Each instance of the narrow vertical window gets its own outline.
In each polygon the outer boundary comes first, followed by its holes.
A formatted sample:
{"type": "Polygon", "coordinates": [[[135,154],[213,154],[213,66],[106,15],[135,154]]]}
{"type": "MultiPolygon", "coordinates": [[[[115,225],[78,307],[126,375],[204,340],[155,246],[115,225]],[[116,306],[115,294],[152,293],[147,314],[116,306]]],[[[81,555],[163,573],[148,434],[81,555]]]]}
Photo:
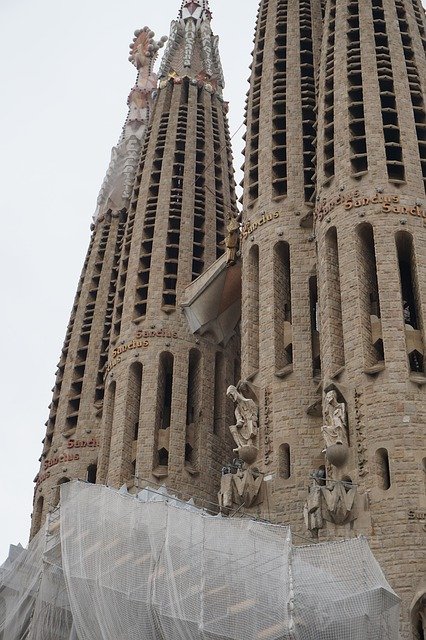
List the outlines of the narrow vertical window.
{"type": "Polygon", "coordinates": [[[312,366],[313,378],[319,377],[321,373],[320,340],[319,325],[319,312],[317,275],[309,277],[310,314],[311,336],[312,366]]]}
{"type": "Polygon", "coordinates": [[[357,228],[358,250],[359,280],[360,304],[362,316],[362,324],[365,360],[366,371],[384,360],[380,305],[375,246],[373,229],[370,224],[362,224],[357,228]]]}
{"type": "Polygon", "coordinates": [[[376,451],[375,459],[376,463],[376,469],[379,487],[383,490],[388,490],[391,485],[391,479],[389,459],[388,452],[385,448],[381,448],[376,451]]]}
{"type": "Polygon", "coordinates": [[[225,362],[223,352],[217,352],[215,356],[215,375],[214,398],[214,419],[213,430],[215,434],[221,434],[223,430],[224,410],[226,389],[225,362]]]}
{"type": "Polygon", "coordinates": [[[292,363],[293,359],[292,319],[291,300],[291,281],[290,250],[287,242],[278,242],[274,248],[274,326],[275,348],[275,365],[276,373],[279,374],[286,367],[292,363]]]}
{"type": "Polygon", "coordinates": [[[202,364],[201,353],[196,349],[191,349],[189,356],[188,380],[187,389],[187,411],[186,428],[185,451],[185,463],[195,467],[198,461],[200,430],[200,423],[202,396],[202,364]]]}
{"type": "Polygon", "coordinates": [[[291,475],[291,457],[290,448],[289,444],[285,443],[280,445],[279,450],[279,476],[284,479],[289,479],[291,475]]]}
{"type": "Polygon", "coordinates": [[[367,172],[368,166],[365,121],[363,79],[362,72],[359,4],[359,0],[350,0],[348,4],[347,31],[347,66],[348,88],[349,131],[350,149],[350,158],[353,178],[359,178],[367,172]]]}
{"type": "Polygon", "coordinates": [[[398,256],[399,267],[404,320],[407,352],[411,371],[422,373],[424,370],[424,346],[422,334],[422,324],[419,288],[416,266],[415,256],[412,236],[406,232],[398,232],[396,236],[396,241],[398,256]]]}
{"type": "Polygon", "coordinates": [[[332,340],[332,345],[330,345],[331,364],[334,372],[345,365],[345,360],[343,334],[342,314],[341,291],[339,261],[339,255],[336,229],[333,227],[327,232],[326,239],[326,267],[327,287],[328,309],[328,330],[332,340]]]}
{"type": "Polygon", "coordinates": [[[87,470],[87,482],[90,483],[95,484],[96,482],[97,471],[97,467],[96,463],[91,465],[90,464],[87,470]]]}
{"type": "Polygon", "coordinates": [[[334,175],[335,171],[334,148],[334,96],[335,82],[334,78],[335,74],[335,36],[336,14],[336,0],[330,0],[329,7],[329,13],[327,22],[328,26],[328,31],[326,43],[325,75],[324,92],[324,147],[323,168],[325,181],[329,181],[334,175]]]}
{"type": "Polygon", "coordinates": [[[171,423],[174,360],[173,355],[169,352],[163,352],[160,356],[157,392],[156,424],[157,446],[155,465],[167,466],[169,461],[169,430],[171,423]]]}
{"type": "Polygon", "coordinates": [[[300,58],[301,80],[302,121],[303,160],[305,201],[310,203],[313,199],[315,186],[315,159],[316,153],[315,149],[316,131],[316,97],[315,74],[313,47],[312,18],[311,0],[301,0],[299,4],[300,18],[300,58]]]}
{"type": "MultiPolygon", "coordinates": [[[[286,196],[287,192],[287,180],[288,176],[287,161],[287,39],[288,17],[288,0],[279,0],[278,4],[275,39],[275,46],[273,95],[272,158],[272,170],[273,192],[276,197],[286,196]]],[[[258,129],[256,135],[258,136],[258,129]]]]}
{"type": "Polygon", "coordinates": [[[136,444],[139,432],[140,410],[141,398],[142,376],[142,364],[139,362],[134,362],[130,367],[128,375],[125,421],[124,461],[124,473],[125,477],[129,475],[131,471],[131,464],[136,452],[136,444]]]}
{"type": "Polygon", "coordinates": [[[378,77],[380,93],[383,133],[385,144],[386,162],[389,181],[397,183],[405,182],[405,172],[396,100],[392,62],[387,31],[387,23],[384,10],[383,0],[372,0],[372,12],[378,77]]]}
{"type": "Polygon", "coordinates": [[[250,249],[248,263],[247,283],[249,308],[248,319],[249,320],[247,328],[249,344],[249,375],[255,374],[259,368],[259,247],[256,245],[250,249]]]}

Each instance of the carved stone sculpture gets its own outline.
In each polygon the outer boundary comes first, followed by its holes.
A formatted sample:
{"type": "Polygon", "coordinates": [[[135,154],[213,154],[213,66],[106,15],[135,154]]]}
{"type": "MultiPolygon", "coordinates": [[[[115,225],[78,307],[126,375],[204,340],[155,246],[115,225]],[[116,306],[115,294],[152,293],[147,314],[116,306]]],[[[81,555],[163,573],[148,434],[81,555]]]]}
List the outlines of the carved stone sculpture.
{"type": "Polygon", "coordinates": [[[321,429],[324,440],[326,445],[324,451],[328,459],[334,466],[339,467],[345,464],[348,454],[347,416],[345,403],[338,401],[336,391],[331,390],[326,393],[324,400],[324,405],[323,409],[324,423],[321,429]]]}
{"type": "MultiPolygon", "coordinates": [[[[264,476],[258,469],[251,467],[243,469],[241,465],[239,467],[235,467],[229,472],[222,474],[221,487],[218,495],[219,505],[225,509],[241,506],[248,508],[260,502],[260,492],[264,476]]],[[[230,469],[227,466],[226,470],[230,469]]]]}
{"type": "Polygon", "coordinates": [[[324,520],[337,525],[346,525],[357,518],[356,505],[357,487],[347,482],[339,481],[325,482],[313,474],[313,479],[304,508],[304,517],[306,528],[312,533],[314,537],[317,537],[318,531],[324,527],[324,520]]]}
{"type": "Polygon", "coordinates": [[[225,244],[227,252],[227,265],[234,265],[236,261],[236,257],[239,243],[239,224],[235,217],[231,217],[228,223],[227,228],[227,234],[225,240],[225,244]]]}
{"type": "Polygon", "coordinates": [[[320,488],[324,501],[322,512],[324,519],[338,525],[342,525],[352,521],[357,517],[354,510],[355,503],[355,499],[357,491],[356,486],[348,486],[346,482],[337,481],[331,486],[328,485],[320,488]]]}
{"type": "Polygon", "coordinates": [[[238,455],[242,459],[249,465],[255,462],[259,450],[258,441],[258,407],[252,399],[245,398],[232,384],[227,391],[227,396],[231,398],[235,404],[235,412],[236,424],[229,426],[232,435],[237,446],[234,450],[238,455]]]}
{"type": "Polygon", "coordinates": [[[306,527],[316,538],[318,535],[318,531],[323,528],[324,525],[321,506],[322,506],[322,499],[321,488],[314,478],[312,485],[309,489],[308,497],[304,507],[304,519],[306,527]]]}
{"type": "Polygon", "coordinates": [[[143,140],[149,121],[151,112],[154,104],[157,85],[157,77],[153,70],[159,50],[168,38],[164,37],[158,41],[154,41],[154,33],[147,27],[136,31],[130,50],[129,60],[136,68],[138,72],[137,81],[130,93],[128,100],[129,112],[122,134],[118,143],[112,150],[110,163],[97,200],[97,206],[93,222],[102,221],[108,211],[114,214],[128,207],[132,192],[143,140]]]}

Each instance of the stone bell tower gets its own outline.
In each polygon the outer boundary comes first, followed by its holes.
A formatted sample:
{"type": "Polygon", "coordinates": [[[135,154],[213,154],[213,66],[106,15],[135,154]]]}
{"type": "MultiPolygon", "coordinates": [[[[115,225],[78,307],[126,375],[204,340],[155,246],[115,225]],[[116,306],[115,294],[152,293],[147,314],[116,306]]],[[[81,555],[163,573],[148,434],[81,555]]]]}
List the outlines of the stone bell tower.
{"type": "Polygon", "coordinates": [[[60,484],[74,478],[137,489],[138,483],[157,481],[190,497],[194,494],[216,502],[221,466],[226,462],[229,436],[225,426],[226,387],[233,382],[238,361],[237,338],[228,336],[226,351],[211,334],[194,337],[179,305],[184,289],[224,253],[226,226],[237,214],[226,101],[222,97],[224,82],[218,49],[218,38],[211,33],[211,13],[206,0],[183,3],[177,20],[173,24],[158,76],[154,72],[154,62],[167,37],[157,42],[148,27],[135,32],[129,58],[138,70],[137,81],[129,96],[129,114],[99,195],[90,244],[59,365],[35,493],[32,535],[37,532],[47,512],[58,504],[60,484]]]}
{"type": "Polygon", "coordinates": [[[368,539],[393,588],[403,600],[402,638],[421,638],[422,602],[421,576],[425,574],[425,443],[426,405],[425,346],[426,281],[425,264],[426,176],[426,26],[424,12],[418,0],[347,0],[309,1],[261,0],[259,8],[247,109],[247,142],[245,156],[243,230],[242,374],[259,397],[259,470],[264,473],[263,494],[254,510],[273,521],[290,523],[294,531],[321,540],[364,534],[368,539]]]}
{"type": "MultiPolygon", "coordinates": [[[[338,436],[339,422],[335,413],[332,438],[325,441],[330,477],[351,481],[359,493],[369,497],[366,515],[353,521],[354,532],[365,533],[394,590],[403,598],[402,638],[410,638],[419,621],[410,619],[410,604],[426,568],[425,533],[420,519],[426,507],[425,482],[426,401],[425,350],[426,274],[424,266],[426,241],[426,80],[425,71],[426,24],[422,4],[416,0],[350,0],[346,2],[331,0],[327,3],[323,38],[318,115],[317,188],[315,226],[318,254],[322,380],[323,393],[334,390],[333,404],[346,406],[347,418],[342,423],[342,437],[338,436]],[[334,462],[335,443],[342,439],[344,452],[334,462]]],[[[324,402],[326,412],[331,407],[329,399],[324,402]]]]}
{"type": "Polygon", "coordinates": [[[216,501],[221,466],[226,459],[224,413],[226,382],[233,379],[236,339],[232,339],[225,352],[210,336],[194,337],[178,304],[185,289],[223,254],[227,220],[237,214],[229,135],[226,118],[227,106],[222,97],[224,82],[218,50],[218,40],[211,32],[211,13],[206,1],[183,3],[178,19],[172,23],[170,36],[159,72],[159,87],[151,122],[145,139],[124,236],[113,316],[112,336],[105,379],[106,391],[102,421],[98,481],[116,486],[126,482],[153,480],[184,492],[216,501]]]}

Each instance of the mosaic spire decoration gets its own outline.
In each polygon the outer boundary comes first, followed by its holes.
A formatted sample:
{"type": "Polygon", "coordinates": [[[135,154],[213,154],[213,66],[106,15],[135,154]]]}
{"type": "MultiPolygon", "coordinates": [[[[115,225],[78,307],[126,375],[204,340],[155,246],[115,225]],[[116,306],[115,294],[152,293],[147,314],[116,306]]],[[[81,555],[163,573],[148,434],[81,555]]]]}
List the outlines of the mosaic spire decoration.
{"type": "Polygon", "coordinates": [[[213,35],[211,28],[211,22],[212,14],[207,1],[203,0],[193,0],[188,2],[183,2],[179,13],[178,20],[172,22],[169,40],[159,73],[160,78],[167,82],[168,77],[192,77],[198,82],[204,84],[208,90],[221,92],[224,86],[224,78],[219,53],[219,38],[213,35]],[[181,45],[182,41],[184,43],[183,50],[181,45]]]}
{"type": "Polygon", "coordinates": [[[128,100],[129,112],[119,142],[112,150],[110,164],[98,197],[96,211],[94,217],[94,223],[102,220],[108,211],[115,213],[128,208],[133,187],[137,165],[139,161],[143,139],[150,117],[155,99],[155,94],[157,87],[157,76],[154,72],[154,65],[157,58],[159,49],[163,46],[168,37],[163,37],[158,41],[153,40],[155,35],[146,25],[143,29],[136,30],[130,48],[129,60],[136,68],[138,72],[136,83],[129,95],[128,100]]]}

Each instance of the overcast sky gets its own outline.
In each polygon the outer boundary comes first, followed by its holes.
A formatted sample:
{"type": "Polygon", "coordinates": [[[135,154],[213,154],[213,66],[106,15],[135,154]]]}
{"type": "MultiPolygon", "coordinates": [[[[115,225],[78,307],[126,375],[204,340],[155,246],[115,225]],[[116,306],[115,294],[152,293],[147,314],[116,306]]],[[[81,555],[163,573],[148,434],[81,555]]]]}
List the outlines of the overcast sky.
{"type": "MultiPolygon", "coordinates": [[[[33,481],[38,469],[55,371],[90,234],[89,228],[99,189],[108,165],[111,147],[116,143],[127,113],[126,98],[135,80],[135,69],[128,61],[128,48],[135,29],[149,25],[158,37],[169,34],[170,21],[176,17],[181,0],[0,0],[0,173],[2,225],[0,263],[1,282],[0,453],[0,563],[6,558],[10,543],[27,543],[32,507],[33,481]]],[[[219,35],[226,82],[225,98],[230,101],[230,125],[232,134],[242,123],[257,0],[211,0],[214,31],[219,35]]],[[[236,168],[241,165],[241,129],[235,138],[236,168]]]]}

